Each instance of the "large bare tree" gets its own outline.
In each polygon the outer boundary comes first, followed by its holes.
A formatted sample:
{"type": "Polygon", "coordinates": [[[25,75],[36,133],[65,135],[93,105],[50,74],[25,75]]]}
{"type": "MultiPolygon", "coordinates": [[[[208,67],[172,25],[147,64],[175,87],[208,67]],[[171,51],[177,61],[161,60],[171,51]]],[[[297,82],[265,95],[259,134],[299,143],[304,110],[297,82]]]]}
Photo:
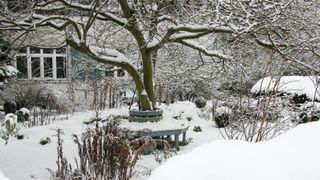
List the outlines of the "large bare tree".
{"type": "Polygon", "coordinates": [[[301,44],[308,44],[300,38],[305,36],[307,40],[314,38],[310,30],[318,24],[310,24],[302,14],[291,16],[293,11],[303,10],[304,0],[272,0],[268,1],[252,0],[214,0],[210,1],[166,0],[37,0],[33,1],[15,0],[1,2],[0,31],[16,31],[18,38],[23,36],[44,26],[53,28],[59,31],[65,32],[67,44],[90,57],[100,63],[113,65],[122,68],[128,72],[134,80],[143,111],[155,108],[155,101],[153,85],[153,65],[155,57],[161,55],[157,52],[168,43],[178,43],[202,54],[224,62],[236,60],[231,51],[220,46],[214,41],[218,37],[225,36],[226,42],[231,43],[238,39],[249,41],[279,53],[287,60],[293,60],[301,65],[306,65],[292,57],[292,51],[297,52],[314,47],[305,46],[301,49],[301,44]],[[120,38],[124,39],[133,38],[136,49],[139,54],[139,61],[142,65],[142,75],[126,54],[117,50],[112,45],[105,46],[98,43],[102,38],[104,42],[120,38]],[[98,40],[94,41],[89,37],[97,31],[103,32],[98,40]],[[110,30],[110,26],[124,33],[116,33],[110,30]],[[304,26],[304,29],[296,29],[304,26]]]}

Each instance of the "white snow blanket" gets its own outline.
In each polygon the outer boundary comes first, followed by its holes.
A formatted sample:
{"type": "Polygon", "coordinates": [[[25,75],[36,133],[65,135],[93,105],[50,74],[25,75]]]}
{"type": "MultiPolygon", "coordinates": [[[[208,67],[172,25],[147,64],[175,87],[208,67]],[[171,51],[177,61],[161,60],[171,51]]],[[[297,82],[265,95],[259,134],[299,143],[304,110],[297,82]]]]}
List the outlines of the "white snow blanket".
{"type": "Polygon", "coordinates": [[[268,77],[261,79],[252,87],[251,92],[251,93],[268,92],[273,91],[280,92],[284,92],[288,93],[301,95],[302,94],[306,94],[307,97],[313,100],[320,100],[320,77],[318,76],[283,76],[278,80],[275,76],[274,78],[268,77]]]}
{"type": "Polygon", "coordinates": [[[314,123],[303,124],[272,140],[266,142],[252,143],[241,141],[221,140],[203,145],[186,154],[177,156],[169,160],[153,172],[149,180],[320,180],[320,143],[319,139],[320,135],[320,122],[312,122],[314,123]]]}

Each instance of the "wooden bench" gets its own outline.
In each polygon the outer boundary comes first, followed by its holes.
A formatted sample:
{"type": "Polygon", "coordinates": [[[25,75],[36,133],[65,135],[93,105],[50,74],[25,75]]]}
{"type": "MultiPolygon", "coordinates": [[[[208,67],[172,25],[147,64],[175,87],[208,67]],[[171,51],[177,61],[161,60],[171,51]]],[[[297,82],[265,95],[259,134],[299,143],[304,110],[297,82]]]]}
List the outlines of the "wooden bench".
{"type": "Polygon", "coordinates": [[[179,137],[182,133],[182,143],[185,144],[186,144],[186,133],[189,127],[185,127],[187,128],[175,129],[167,130],[151,131],[146,133],[146,136],[155,137],[167,137],[173,135],[174,135],[174,146],[178,151],[179,149],[179,137]]]}

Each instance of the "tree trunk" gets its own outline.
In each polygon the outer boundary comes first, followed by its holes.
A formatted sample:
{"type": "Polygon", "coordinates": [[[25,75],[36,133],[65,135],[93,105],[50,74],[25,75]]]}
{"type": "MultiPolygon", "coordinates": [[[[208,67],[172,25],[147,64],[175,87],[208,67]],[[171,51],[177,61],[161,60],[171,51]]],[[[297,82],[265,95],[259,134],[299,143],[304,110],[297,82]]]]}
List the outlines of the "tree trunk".
{"type": "Polygon", "coordinates": [[[152,54],[147,52],[144,50],[141,51],[141,52],[143,63],[143,80],[146,91],[147,94],[149,99],[151,102],[152,108],[155,108],[155,99],[154,95],[153,80],[153,67],[152,58],[152,54]]]}
{"type": "Polygon", "coordinates": [[[67,38],[67,44],[79,51],[84,53],[86,54],[93,59],[100,63],[105,64],[113,65],[121,68],[127,71],[133,79],[136,86],[137,92],[142,109],[143,110],[149,110],[153,109],[154,98],[152,72],[152,63],[150,54],[146,53],[146,51],[141,52],[142,58],[143,56],[144,68],[144,82],[142,82],[141,78],[136,68],[129,63],[118,62],[114,61],[110,61],[99,56],[96,56],[96,54],[92,53],[88,47],[84,44],[80,44],[80,45],[73,41],[69,41],[67,38]],[[145,89],[147,94],[143,93],[144,91],[145,89]],[[146,89],[145,86],[149,86],[146,89]]]}

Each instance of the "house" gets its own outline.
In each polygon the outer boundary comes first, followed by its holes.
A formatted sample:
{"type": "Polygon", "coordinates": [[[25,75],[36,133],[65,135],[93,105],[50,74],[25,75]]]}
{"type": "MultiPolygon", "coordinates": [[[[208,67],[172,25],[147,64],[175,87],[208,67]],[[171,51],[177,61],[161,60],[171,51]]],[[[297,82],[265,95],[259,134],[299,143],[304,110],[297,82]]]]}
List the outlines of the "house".
{"type": "MultiPolygon", "coordinates": [[[[58,92],[64,96],[64,101],[69,101],[69,104],[74,104],[77,106],[102,109],[105,107],[114,107],[122,99],[128,99],[127,95],[132,95],[129,88],[132,84],[131,80],[128,75],[124,70],[111,66],[98,64],[83,54],[65,44],[64,35],[56,32],[51,33],[46,31],[49,29],[40,29],[22,42],[20,46],[12,54],[13,60],[12,64],[19,72],[15,82],[26,87],[29,86],[39,85],[46,88],[46,93],[51,92],[58,92]]],[[[61,98],[61,96],[55,98],[61,98]]]]}

